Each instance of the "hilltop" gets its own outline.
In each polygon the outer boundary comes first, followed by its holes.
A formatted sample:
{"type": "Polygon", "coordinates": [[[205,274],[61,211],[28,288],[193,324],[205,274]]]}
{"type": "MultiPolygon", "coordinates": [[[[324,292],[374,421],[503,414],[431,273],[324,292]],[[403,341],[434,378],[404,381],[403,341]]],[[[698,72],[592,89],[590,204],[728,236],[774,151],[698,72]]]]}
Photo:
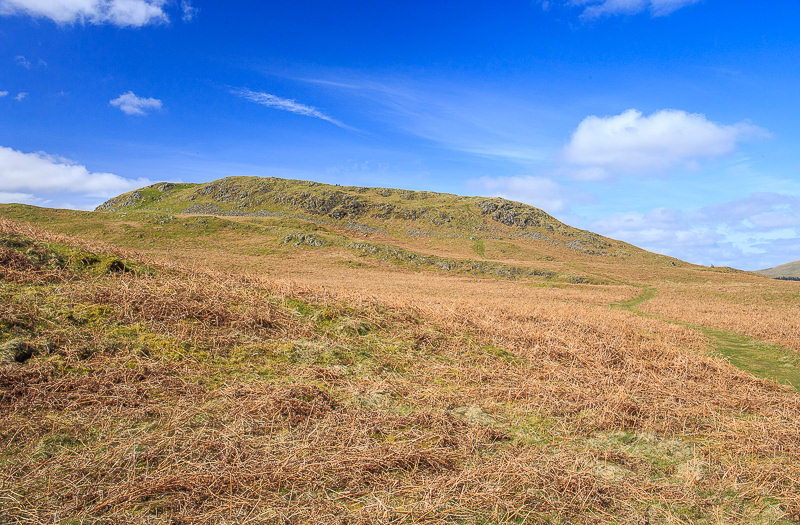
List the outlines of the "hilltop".
{"type": "Polygon", "coordinates": [[[203,184],[185,184],[159,183],[118,196],[100,205],[96,211],[120,212],[127,211],[144,211],[181,214],[214,215],[224,217],[290,217],[323,224],[338,225],[350,230],[372,233],[386,233],[401,237],[435,236],[456,238],[509,239],[527,238],[561,246],[584,253],[625,257],[641,250],[630,245],[568,226],[538,208],[501,198],[465,197],[451,194],[386,188],[346,187],[290,179],[251,177],[231,177],[203,184]]]}
{"type": "Polygon", "coordinates": [[[766,269],[755,272],[768,277],[779,279],[800,279],[800,261],[796,261],[766,269]]]}

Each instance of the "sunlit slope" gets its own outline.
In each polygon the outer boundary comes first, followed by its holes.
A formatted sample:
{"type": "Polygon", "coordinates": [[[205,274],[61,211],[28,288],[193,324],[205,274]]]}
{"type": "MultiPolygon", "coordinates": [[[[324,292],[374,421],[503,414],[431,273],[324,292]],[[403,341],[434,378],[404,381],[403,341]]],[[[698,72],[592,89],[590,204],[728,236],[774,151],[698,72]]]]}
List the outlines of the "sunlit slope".
{"type": "MultiPolygon", "coordinates": [[[[704,331],[661,315],[676,303],[696,321],[712,299],[750,325],[765,301],[776,308],[797,302],[775,292],[800,286],[741,272],[658,266],[572,251],[585,260],[550,264],[583,267],[594,259],[611,261],[618,271],[632,264],[653,287],[626,285],[621,274],[603,284],[556,282],[556,278],[485,278],[434,268],[422,271],[351,253],[344,245],[317,246],[280,240],[283,230],[306,224],[297,219],[200,217],[143,212],[99,213],[0,205],[0,516],[12,523],[274,523],[293,517],[305,522],[390,523],[791,523],[800,519],[800,401],[796,390],[735,368],[716,347],[712,355],[704,331]],[[757,306],[749,313],[725,298],[757,306]],[[249,273],[214,271],[234,264],[249,273]],[[79,232],[68,238],[54,231],[79,232]]],[[[756,346],[727,332],[725,346],[758,351],[756,346]]],[[[793,335],[800,332],[788,317],[777,327],[793,335]]],[[[327,227],[314,234],[334,239],[338,231],[327,227]]]]}
{"type": "Polygon", "coordinates": [[[773,278],[789,278],[800,279],[800,261],[795,261],[767,269],[759,270],[757,273],[773,278]]]}
{"type": "MultiPolygon", "coordinates": [[[[538,208],[500,198],[466,197],[449,194],[384,188],[344,187],[311,182],[273,178],[245,177],[232,177],[204,184],[182,184],[160,183],[121,195],[99,206],[96,210],[113,212],[154,211],[175,214],[193,214],[235,217],[288,217],[341,227],[348,231],[386,235],[403,240],[430,237],[473,240],[528,240],[581,253],[625,258],[644,255],[643,251],[631,245],[566,225],[538,208]]],[[[478,245],[475,250],[480,255],[481,249],[478,245]]]]}

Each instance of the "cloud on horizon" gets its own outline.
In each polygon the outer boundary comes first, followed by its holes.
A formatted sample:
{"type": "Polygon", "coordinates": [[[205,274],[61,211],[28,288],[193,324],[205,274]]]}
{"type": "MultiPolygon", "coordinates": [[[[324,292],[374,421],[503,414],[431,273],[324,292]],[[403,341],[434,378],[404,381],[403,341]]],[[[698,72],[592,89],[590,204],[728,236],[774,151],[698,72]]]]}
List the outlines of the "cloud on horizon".
{"type": "Polygon", "coordinates": [[[152,24],[166,23],[170,20],[163,8],[166,0],[60,0],[56,1],[40,0],[0,0],[0,15],[26,15],[36,18],[47,18],[59,24],[93,24],[97,25],[108,24],[123,27],[140,27],[152,24]]]}
{"type": "Polygon", "coordinates": [[[621,239],[646,249],[698,263],[743,267],[749,270],[761,269],[800,259],[800,197],[775,193],[754,193],[744,198],[687,211],[663,207],[655,208],[645,212],[632,211],[615,213],[594,221],[588,227],[594,231],[613,238],[621,239]]]}
{"type": "Polygon", "coordinates": [[[674,168],[698,169],[700,161],[717,158],[733,152],[738,144],[745,140],[768,134],[765,130],[744,122],[731,125],[718,124],[708,120],[705,115],[670,109],[662,110],[645,117],[639,110],[631,109],[618,115],[606,117],[588,116],[580,123],[563,151],[563,158],[574,170],[573,174],[578,178],[593,180],[601,179],[618,174],[638,174],[661,173],[674,168]]]}
{"type": "Polygon", "coordinates": [[[271,108],[323,120],[342,128],[350,129],[350,127],[337,120],[314,107],[299,103],[294,100],[279,97],[275,95],[264,92],[259,92],[246,89],[237,89],[230,92],[246,100],[271,108]]]}
{"type": "Polygon", "coordinates": [[[103,200],[152,183],[146,179],[128,179],[112,173],[92,172],[85,167],[69,160],[42,152],[26,153],[11,148],[0,146],[0,202],[18,202],[42,205],[49,205],[56,200],[71,203],[66,205],[59,202],[59,206],[92,209],[103,200]]]}
{"type": "Polygon", "coordinates": [[[129,91],[108,102],[112,106],[117,107],[122,111],[128,115],[142,116],[147,115],[149,111],[158,110],[162,109],[162,101],[154,98],[139,97],[131,91],[129,91]]]}

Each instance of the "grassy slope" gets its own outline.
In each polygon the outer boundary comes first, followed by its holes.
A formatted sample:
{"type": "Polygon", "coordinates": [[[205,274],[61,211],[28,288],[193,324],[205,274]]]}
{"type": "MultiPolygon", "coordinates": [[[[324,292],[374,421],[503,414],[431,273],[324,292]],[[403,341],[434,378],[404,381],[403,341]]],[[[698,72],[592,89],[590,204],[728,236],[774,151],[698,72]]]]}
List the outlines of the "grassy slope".
{"type": "MultiPolygon", "coordinates": [[[[215,523],[288,519],[411,522],[427,519],[469,523],[609,521],[711,521],[771,523],[800,515],[800,400],[795,392],[737,371],[725,361],[702,355],[708,345],[743,350],[730,361],[748,371],[773,378],[774,358],[793,355],[724,329],[665,322],[662,315],[634,316],[666,293],[690,292],[680,305],[690,318],[701,305],[695,294],[725,307],[735,304],[715,290],[721,285],[758,294],[763,304],[793,310],[794,285],[726,269],[696,267],[572,229],[532,212],[537,224],[507,225],[480,213],[476,198],[325,186],[272,179],[295,203],[279,202],[268,192],[241,207],[240,184],[252,193],[252,179],[235,179],[233,187],[215,185],[209,194],[235,197],[213,216],[181,215],[199,185],[149,189],[118,212],[98,213],[0,205],[0,215],[22,222],[1,224],[6,256],[0,263],[3,304],[0,343],[16,337],[34,343],[40,352],[27,363],[0,366],[0,462],[0,508],[16,522],[87,520],[215,523]],[[379,217],[333,191],[400,208],[399,216],[379,217]],[[114,273],[107,262],[116,259],[145,261],[148,271],[114,273]],[[23,226],[29,223],[86,240],[76,253],[99,253],[97,257],[73,257],[75,241],[23,226]],[[586,238],[603,249],[593,252],[570,241],[586,238]]],[[[737,303],[740,318],[754,318],[737,303]]]]}
{"type": "Polygon", "coordinates": [[[350,231],[372,233],[384,233],[396,239],[420,237],[430,237],[466,240],[473,251],[483,257],[482,240],[511,240],[532,239],[548,245],[559,245],[578,252],[629,257],[658,257],[630,245],[568,226],[537,208],[503,199],[476,197],[463,197],[449,194],[380,188],[344,187],[286,179],[249,177],[232,177],[204,184],[158,184],[119,196],[101,205],[97,210],[124,212],[144,210],[173,214],[190,213],[235,216],[260,215],[298,218],[322,224],[342,227],[350,231]]]}
{"type": "Polygon", "coordinates": [[[47,522],[249,523],[280,520],[390,522],[444,521],[460,523],[674,521],[776,523],[789,516],[800,517],[800,451],[797,446],[800,405],[795,394],[737,373],[726,364],[692,353],[698,342],[692,334],[646,319],[611,316],[609,309],[572,304],[563,312],[520,312],[515,321],[470,314],[468,304],[451,314],[369,300],[341,301],[324,292],[259,280],[130,262],[131,254],[108,255],[109,246],[85,244],[2,221],[0,225],[0,288],[3,324],[0,339],[23,339],[36,347],[35,357],[23,363],[0,364],[0,507],[6,520],[22,523],[47,522]],[[119,259],[124,267],[97,263],[119,259]]]}
{"type": "Polygon", "coordinates": [[[800,261],[796,261],[794,262],[788,263],[771,268],[757,271],[757,273],[773,278],[796,278],[800,279],[800,261]]]}

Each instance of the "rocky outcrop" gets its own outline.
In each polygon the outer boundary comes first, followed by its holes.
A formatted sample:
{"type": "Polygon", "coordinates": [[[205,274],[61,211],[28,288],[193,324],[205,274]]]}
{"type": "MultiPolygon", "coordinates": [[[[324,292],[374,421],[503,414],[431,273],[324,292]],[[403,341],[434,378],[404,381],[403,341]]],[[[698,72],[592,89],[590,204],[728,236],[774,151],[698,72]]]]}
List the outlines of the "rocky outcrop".
{"type": "Polygon", "coordinates": [[[285,237],[283,243],[286,244],[293,244],[297,246],[302,245],[306,245],[314,247],[320,247],[326,244],[324,239],[312,234],[306,233],[294,233],[285,237]]]}
{"type": "Polygon", "coordinates": [[[560,225],[556,219],[539,209],[519,203],[497,198],[498,199],[489,199],[478,202],[477,205],[483,215],[508,226],[519,228],[523,230],[530,228],[537,228],[552,232],[556,231],[556,226],[560,225]]]}
{"type": "Polygon", "coordinates": [[[129,208],[141,202],[143,198],[142,191],[137,190],[109,200],[98,206],[94,211],[119,211],[126,208],[129,208]]]}

